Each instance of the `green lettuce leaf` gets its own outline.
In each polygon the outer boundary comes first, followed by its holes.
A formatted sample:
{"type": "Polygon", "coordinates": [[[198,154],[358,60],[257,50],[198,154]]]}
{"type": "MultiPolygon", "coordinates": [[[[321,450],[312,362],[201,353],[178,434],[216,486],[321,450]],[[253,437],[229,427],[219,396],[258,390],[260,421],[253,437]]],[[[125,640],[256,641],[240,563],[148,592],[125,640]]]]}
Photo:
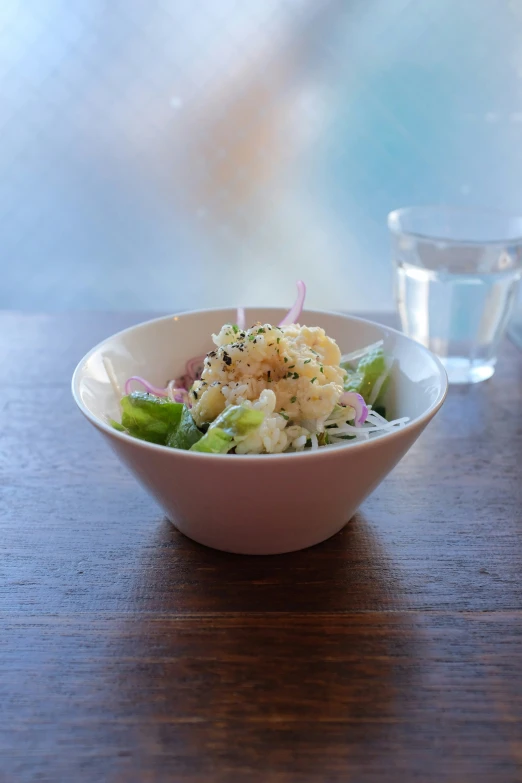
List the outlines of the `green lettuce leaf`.
{"type": "Polygon", "coordinates": [[[125,427],[121,426],[123,425],[111,418],[109,418],[108,421],[111,426],[116,430],[120,432],[126,432],[125,427]]]}
{"type": "Polygon", "coordinates": [[[196,443],[192,446],[191,450],[203,452],[218,453],[225,453],[231,450],[237,441],[241,439],[260,426],[264,418],[264,414],[260,411],[239,405],[227,408],[218,416],[210,426],[206,434],[196,443]]]}
{"type": "Polygon", "coordinates": [[[185,405],[183,409],[180,422],[176,429],[169,435],[166,445],[173,448],[188,450],[202,438],[203,434],[195,424],[190,411],[185,405]]]}
{"type": "Polygon", "coordinates": [[[344,383],[344,387],[345,391],[354,391],[358,392],[362,385],[364,381],[363,375],[359,373],[355,370],[351,368],[347,365],[340,365],[347,371],[347,376],[344,383]]]}
{"type": "Polygon", "coordinates": [[[387,368],[385,355],[382,346],[371,351],[360,360],[355,371],[346,367],[348,375],[345,381],[345,391],[356,392],[362,395],[367,405],[375,383],[385,372],[387,368]]]}
{"type": "Polygon", "coordinates": [[[184,407],[183,403],[176,403],[166,398],[160,398],[144,392],[135,392],[122,398],[121,402],[122,410],[122,419],[121,424],[130,435],[154,443],[165,445],[170,435],[179,425],[184,407]]]}
{"type": "Polygon", "coordinates": [[[224,431],[228,433],[234,438],[243,437],[259,427],[264,418],[263,412],[240,405],[236,405],[225,409],[214,421],[210,426],[209,431],[215,427],[219,427],[224,431]]]}
{"type": "Polygon", "coordinates": [[[234,446],[234,441],[232,436],[218,427],[209,428],[208,432],[197,442],[190,447],[190,450],[199,452],[214,453],[226,453],[234,446]]]}

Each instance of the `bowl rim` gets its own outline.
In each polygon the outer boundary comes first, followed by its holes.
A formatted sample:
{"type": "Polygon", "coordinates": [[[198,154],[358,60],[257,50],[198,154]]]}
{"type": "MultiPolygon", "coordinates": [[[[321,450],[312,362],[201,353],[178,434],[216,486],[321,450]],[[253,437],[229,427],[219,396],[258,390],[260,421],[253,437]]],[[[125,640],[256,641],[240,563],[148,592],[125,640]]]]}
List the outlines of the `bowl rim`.
{"type": "MultiPolygon", "coordinates": [[[[82,369],[86,362],[108,342],[135,330],[157,323],[192,315],[218,313],[237,308],[230,306],[183,311],[146,320],[125,328],[103,339],[90,349],[80,360],[76,366],[71,379],[71,390],[74,401],[84,416],[99,430],[116,439],[143,449],[195,460],[228,460],[266,463],[271,460],[307,459],[320,457],[324,459],[336,454],[345,453],[347,449],[365,449],[378,447],[379,442],[388,441],[401,436],[405,431],[427,424],[440,409],[446,398],[448,391],[448,379],[446,371],[440,359],[424,346],[393,327],[343,312],[334,310],[304,309],[303,315],[338,316],[347,320],[382,328],[410,343],[433,360],[439,372],[441,388],[434,402],[419,416],[408,421],[404,426],[370,439],[356,443],[335,444],[330,447],[296,452],[269,454],[212,454],[187,450],[175,449],[141,440],[111,427],[108,423],[92,413],[83,402],[79,393],[79,385],[82,369]]],[[[284,307],[274,307],[252,306],[244,310],[284,310],[284,307]]]]}

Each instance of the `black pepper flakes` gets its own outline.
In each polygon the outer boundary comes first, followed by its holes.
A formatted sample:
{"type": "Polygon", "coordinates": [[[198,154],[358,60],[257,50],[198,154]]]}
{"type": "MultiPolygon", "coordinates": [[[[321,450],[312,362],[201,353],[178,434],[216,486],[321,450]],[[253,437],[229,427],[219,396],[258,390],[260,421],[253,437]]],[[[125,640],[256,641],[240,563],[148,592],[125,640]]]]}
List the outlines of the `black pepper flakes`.
{"type": "Polygon", "coordinates": [[[230,366],[232,364],[232,360],[231,358],[226,351],[223,351],[223,360],[226,366],[230,366]]]}

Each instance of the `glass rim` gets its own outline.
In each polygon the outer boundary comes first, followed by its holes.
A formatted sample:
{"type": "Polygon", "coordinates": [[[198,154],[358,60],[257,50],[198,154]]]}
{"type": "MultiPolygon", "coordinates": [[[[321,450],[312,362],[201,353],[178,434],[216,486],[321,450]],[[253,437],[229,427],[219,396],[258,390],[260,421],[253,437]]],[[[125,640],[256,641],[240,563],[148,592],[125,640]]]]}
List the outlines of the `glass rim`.
{"type": "Polygon", "coordinates": [[[422,205],[402,207],[393,210],[388,213],[387,220],[388,229],[393,234],[434,242],[443,242],[454,245],[473,246],[495,246],[509,244],[522,244],[522,215],[495,209],[437,204],[422,205]],[[514,232],[495,239],[482,240],[478,239],[458,239],[445,236],[443,232],[426,232],[407,230],[400,226],[400,220],[407,215],[411,215],[422,212],[437,214],[445,213],[456,215],[460,213],[473,216],[494,217],[508,221],[519,221],[521,225],[520,233],[514,232]]]}

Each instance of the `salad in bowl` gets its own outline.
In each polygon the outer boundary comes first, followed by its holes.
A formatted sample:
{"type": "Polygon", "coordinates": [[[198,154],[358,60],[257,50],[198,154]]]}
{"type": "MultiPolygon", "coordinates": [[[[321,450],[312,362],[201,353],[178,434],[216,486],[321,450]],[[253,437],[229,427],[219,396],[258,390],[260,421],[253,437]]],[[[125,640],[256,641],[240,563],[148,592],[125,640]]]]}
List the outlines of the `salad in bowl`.
{"type": "MultiPolygon", "coordinates": [[[[247,313],[230,308],[193,311],[161,317],[130,326],[95,345],[80,360],[72,377],[72,393],[81,412],[182,533],[198,542],[224,551],[248,554],[273,554],[299,550],[324,540],[340,530],[366,498],[409,450],[440,408],[447,392],[447,378],[441,363],[425,347],[387,326],[346,314],[320,311],[301,312],[305,290],[300,282],[298,300],[289,313],[274,307],[249,308],[247,313]]],[[[127,502],[126,489],[121,487],[121,503],[127,502]]]]}
{"type": "Polygon", "coordinates": [[[382,340],[343,355],[336,341],[319,326],[299,325],[307,288],[299,280],[297,301],[282,321],[276,324],[259,322],[246,326],[244,309],[238,309],[235,323],[227,323],[212,336],[213,348],[206,355],[188,359],[183,376],[169,381],[165,388],[157,387],[140,375],[127,378],[122,393],[109,362],[106,367],[121,408],[121,420],[109,419],[114,428],[136,438],[172,448],[203,453],[248,455],[292,453],[365,441],[406,425],[406,416],[388,422],[383,402],[394,360],[385,353],[382,340]]]}

